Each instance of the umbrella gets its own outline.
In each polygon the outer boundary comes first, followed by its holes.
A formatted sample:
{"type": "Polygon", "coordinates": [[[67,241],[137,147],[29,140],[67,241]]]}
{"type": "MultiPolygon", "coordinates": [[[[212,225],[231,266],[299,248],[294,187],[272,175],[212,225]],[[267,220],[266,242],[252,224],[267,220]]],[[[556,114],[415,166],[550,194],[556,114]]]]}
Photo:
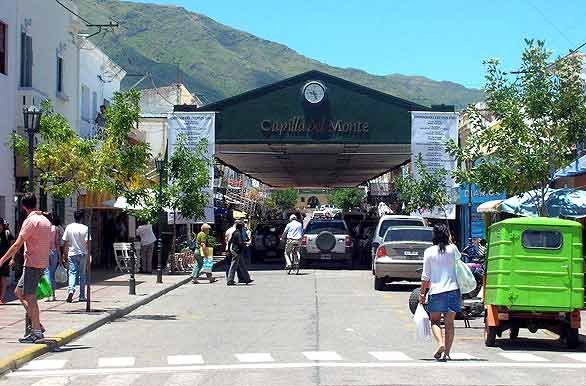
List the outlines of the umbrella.
{"type": "MultiPolygon", "coordinates": [[[[546,192],[545,199],[545,206],[549,216],[560,217],[559,216],[576,218],[586,216],[586,191],[582,190],[567,188],[561,189],[550,189],[546,192]]],[[[527,192],[520,196],[514,196],[502,202],[499,208],[501,212],[505,212],[515,214],[521,216],[538,216],[537,201],[538,193],[537,189],[532,191],[527,192]]]]}

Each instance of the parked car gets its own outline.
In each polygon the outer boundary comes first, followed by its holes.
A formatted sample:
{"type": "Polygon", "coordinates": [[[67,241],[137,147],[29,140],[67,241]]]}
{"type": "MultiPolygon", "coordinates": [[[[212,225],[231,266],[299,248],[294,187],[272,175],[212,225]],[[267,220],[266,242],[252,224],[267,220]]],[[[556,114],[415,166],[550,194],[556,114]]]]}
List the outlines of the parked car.
{"type": "Polygon", "coordinates": [[[283,256],[285,244],[280,238],[286,225],[284,221],[274,221],[268,222],[259,223],[252,234],[252,262],[261,261],[265,258],[274,258],[283,256]]]}
{"type": "Polygon", "coordinates": [[[343,219],[330,219],[314,218],[309,221],[304,231],[304,236],[302,240],[301,251],[302,258],[306,261],[312,260],[317,261],[341,261],[351,266],[353,253],[353,240],[347,225],[343,219]]]}
{"type": "Polygon", "coordinates": [[[425,220],[420,217],[404,215],[386,215],[381,217],[380,216],[372,241],[371,257],[372,255],[372,272],[374,275],[374,259],[377,249],[383,242],[384,237],[387,231],[390,227],[401,226],[426,226],[425,220]]]}
{"type": "Polygon", "coordinates": [[[375,290],[380,290],[384,289],[385,284],[392,281],[405,280],[415,281],[420,279],[423,260],[425,250],[432,245],[432,232],[433,228],[429,227],[415,226],[401,226],[389,228],[386,233],[383,242],[377,249],[373,264],[374,268],[374,286],[375,290]]]}

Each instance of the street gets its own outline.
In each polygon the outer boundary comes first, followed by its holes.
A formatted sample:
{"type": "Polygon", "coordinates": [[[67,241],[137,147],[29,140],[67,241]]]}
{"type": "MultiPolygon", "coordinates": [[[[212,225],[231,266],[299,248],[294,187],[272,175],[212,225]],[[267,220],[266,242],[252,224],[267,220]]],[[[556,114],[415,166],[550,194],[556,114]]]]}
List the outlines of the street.
{"type": "Polygon", "coordinates": [[[253,271],[254,285],[227,287],[223,279],[215,284],[187,284],[122,318],[80,338],[57,352],[45,355],[0,380],[0,386],[131,385],[264,385],[415,385],[426,384],[449,385],[586,385],[586,352],[568,351],[549,334],[521,332],[521,338],[515,342],[506,341],[495,348],[485,348],[482,339],[482,320],[471,321],[472,328],[464,328],[464,321],[456,321],[456,340],[451,363],[440,363],[432,359],[433,344],[415,342],[414,327],[407,305],[407,300],[413,285],[393,285],[383,292],[373,291],[371,273],[367,271],[305,270],[298,276],[288,276],[282,271],[253,271]]]}

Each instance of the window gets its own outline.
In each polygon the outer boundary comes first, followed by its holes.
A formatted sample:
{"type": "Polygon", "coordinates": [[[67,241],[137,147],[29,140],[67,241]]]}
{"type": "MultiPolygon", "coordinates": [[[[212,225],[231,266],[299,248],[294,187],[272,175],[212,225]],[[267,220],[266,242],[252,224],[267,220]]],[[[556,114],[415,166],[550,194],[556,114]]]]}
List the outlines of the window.
{"type": "Polygon", "coordinates": [[[432,232],[430,229],[412,228],[414,229],[400,228],[395,229],[391,228],[385,235],[385,242],[396,241],[411,241],[428,242],[432,242],[432,232]]]}
{"type": "Polygon", "coordinates": [[[32,73],[33,59],[32,42],[32,38],[24,33],[21,33],[21,54],[20,71],[21,69],[20,78],[20,87],[32,87],[32,73]]]}
{"type": "Polygon", "coordinates": [[[324,231],[329,231],[334,234],[346,234],[347,230],[345,223],[342,221],[337,221],[333,220],[331,221],[323,220],[319,220],[315,221],[310,221],[305,230],[305,234],[312,233],[318,233],[324,231]]]}
{"type": "Polygon", "coordinates": [[[57,93],[63,93],[63,60],[61,57],[57,57],[57,93]]]}
{"type": "Polygon", "coordinates": [[[0,22],[0,73],[7,75],[7,28],[6,24],[0,22]]]}
{"type": "Polygon", "coordinates": [[[557,231],[528,230],[527,230],[523,232],[522,237],[522,243],[525,248],[540,249],[560,249],[563,241],[563,237],[561,233],[557,231]]]}
{"type": "Polygon", "coordinates": [[[400,226],[424,226],[423,220],[419,219],[393,219],[391,220],[387,220],[383,221],[380,227],[379,232],[379,237],[384,237],[385,234],[389,227],[400,226]]]}
{"type": "Polygon", "coordinates": [[[81,89],[81,116],[82,120],[90,122],[89,121],[91,120],[90,115],[90,91],[88,87],[82,84],[81,89]]]}
{"type": "Polygon", "coordinates": [[[98,111],[97,110],[98,97],[96,92],[93,92],[92,95],[92,102],[91,117],[94,121],[97,116],[98,111]]]}

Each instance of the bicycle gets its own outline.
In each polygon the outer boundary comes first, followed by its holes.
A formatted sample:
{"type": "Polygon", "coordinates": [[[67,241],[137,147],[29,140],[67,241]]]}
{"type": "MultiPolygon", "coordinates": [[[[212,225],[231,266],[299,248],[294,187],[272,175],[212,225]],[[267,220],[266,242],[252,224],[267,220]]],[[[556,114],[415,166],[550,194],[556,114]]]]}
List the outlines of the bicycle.
{"type": "Polygon", "coordinates": [[[287,275],[291,275],[294,271],[295,276],[299,274],[301,258],[299,242],[292,242],[294,243],[290,253],[291,253],[292,260],[291,265],[288,269],[287,275]]]}

